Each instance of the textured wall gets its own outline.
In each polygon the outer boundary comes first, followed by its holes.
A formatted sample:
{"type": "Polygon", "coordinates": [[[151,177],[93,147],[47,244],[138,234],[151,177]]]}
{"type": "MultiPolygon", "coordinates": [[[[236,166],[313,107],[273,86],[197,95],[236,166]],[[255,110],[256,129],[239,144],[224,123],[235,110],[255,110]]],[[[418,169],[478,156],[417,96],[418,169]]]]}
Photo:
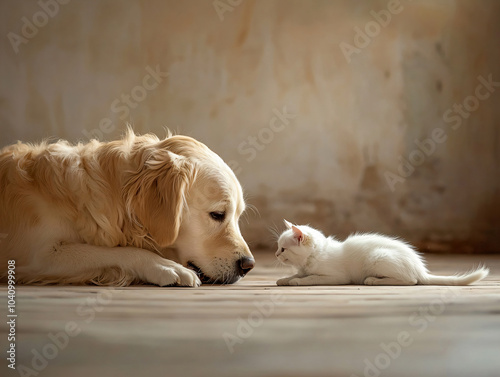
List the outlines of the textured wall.
{"type": "Polygon", "coordinates": [[[117,138],[130,120],[137,131],[163,133],[164,126],[200,139],[231,164],[246,189],[250,203],[258,208],[260,216],[250,214],[243,230],[253,247],[273,245],[268,226],[281,225],[282,216],[299,223],[308,223],[342,236],[352,231],[377,231],[402,235],[430,249],[444,251],[500,251],[500,179],[499,84],[492,83],[500,80],[500,2],[493,0],[393,1],[253,1],[247,0],[181,1],[29,1],[7,0],[0,4],[1,32],[0,59],[0,145],[20,139],[31,142],[50,135],[75,140],[117,138]]]}

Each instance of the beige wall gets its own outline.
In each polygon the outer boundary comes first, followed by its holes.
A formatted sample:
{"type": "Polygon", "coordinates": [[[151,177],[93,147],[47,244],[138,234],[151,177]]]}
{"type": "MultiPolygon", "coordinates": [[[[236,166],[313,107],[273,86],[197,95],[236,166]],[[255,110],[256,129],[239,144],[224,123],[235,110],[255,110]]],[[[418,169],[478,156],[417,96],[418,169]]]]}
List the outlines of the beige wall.
{"type": "Polygon", "coordinates": [[[137,131],[163,133],[164,126],[202,140],[232,165],[246,190],[249,202],[257,206],[261,216],[250,215],[243,231],[253,247],[274,247],[268,226],[280,225],[283,217],[299,223],[310,223],[329,233],[344,235],[352,231],[377,231],[401,235],[436,250],[500,251],[500,130],[500,88],[477,88],[479,75],[500,82],[500,2],[492,0],[401,1],[400,5],[385,1],[241,1],[192,1],[72,1],[56,8],[51,0],[46,23],[39,4],[29,1],[10,0],[1,2],[0,91],[0,140],[2,145],[18,140],[33,141],[50,136],[86,141],[92,135],[109,140],[119,136],[128,120],[137,131]],[[397,174],[401,156],[420,164],[409,177],[399,179],[391,191],[386,172],[397,174]],[[420,162],[415,142],[433,137],[439,142],[420,162]],[[475,111],[452,115],[454,104],[461,104],[469,96],[465,104],[475,111]],[[23,16],[42,25],[38,30],[23,30],[23,16]],[[366,41],[355,39],[357,28],[366,29],[374,36],[366,41]],[[291,114],[284,124],[276,114],[285,109],[291,114]],[[380,12],[378,17],[387,25],[374,24],[373,11],[380,12]],[[341,48],[358,48],[347,59],[341,48]],[[162,72],[155,81],[148,71],[158,69],[162,72]],[[16,36],[26,38],[20,45],[8,40],[16,36]],[[123,95],[132,95],[129,104],[123,95]]]}

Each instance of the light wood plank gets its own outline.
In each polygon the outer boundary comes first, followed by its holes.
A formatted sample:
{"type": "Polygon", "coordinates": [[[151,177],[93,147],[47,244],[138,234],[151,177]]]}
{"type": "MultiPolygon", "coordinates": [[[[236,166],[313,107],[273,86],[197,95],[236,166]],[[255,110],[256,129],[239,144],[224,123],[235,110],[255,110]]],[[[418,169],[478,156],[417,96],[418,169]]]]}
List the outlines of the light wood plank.
{"type": "MultiPolygon", "coordinates": [[[[68,336],[68,344],[39,372],[39,376],[188,376],[352,376],[375,375],[375,370],[365,370],[367,363],[387,367],[378,369],[382,376],[498,376],[500,364],[500,256],[445,256],[427,255],[433,273],[448,274],[467,270],[483,261],[493,272],[484,282],[466,287],[449,287],[427,286],[395,287],[342,286],[330,287],[276,287],[275,281],[290,271],[277,266],[272,253],[256,254],[257,266],[245,279],[232,286],[206,286],[196,289],[138,286],[114,289],[91,286],[17,286],[18,333],[17,346],[17,364],[32,368],[33,350],[41,353],[54,342],[48,334],[57,334],[62,339],[65,327],[73,321],[81,332],[73,337],[68,336]],[[411,345],[396,346],[397,339],[408,335],[411,345]],[[398,357],[392,357],[383,349],[388,346],[398,357]]],[[[3,285],[0,305],[6,309],[6,289],[3,285]]],[[[7,327],[5,321],[0,325],[5,343],[7,327]]]]}

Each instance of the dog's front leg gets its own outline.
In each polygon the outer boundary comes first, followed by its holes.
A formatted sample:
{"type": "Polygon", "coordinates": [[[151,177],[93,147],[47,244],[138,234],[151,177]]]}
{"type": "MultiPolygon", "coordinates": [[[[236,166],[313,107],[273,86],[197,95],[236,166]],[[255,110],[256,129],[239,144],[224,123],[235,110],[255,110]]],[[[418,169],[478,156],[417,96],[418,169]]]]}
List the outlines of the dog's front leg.
{"type": "Polygon", "coordinates": [[[48,252],[38,254],[32,264],[23,273],[22,280],[35,282],[38,275],[40,281],[48,280],[78,283],[96,282],[108,285],[118,284],[112,280],[118,274],[122,285],[127,285],[134,281],[140,281],[163,286],[183,286],[196,287],[202,284],[195,272],[175,262],[161,257],[150,251],[134,247],[113,247],[97,246],[86,244],[61,244],[54,245],[48,252]]]}

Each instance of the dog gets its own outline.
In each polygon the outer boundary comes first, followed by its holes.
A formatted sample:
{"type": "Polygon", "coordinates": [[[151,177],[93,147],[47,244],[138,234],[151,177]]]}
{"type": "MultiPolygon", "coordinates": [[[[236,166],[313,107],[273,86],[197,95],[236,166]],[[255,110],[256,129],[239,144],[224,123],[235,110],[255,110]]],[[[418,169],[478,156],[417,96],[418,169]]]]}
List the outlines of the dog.
{"type": "MultiPolygon", "coordinates": [[[[238,221],[246,207],[241,186],[235,175],[219,156],[199,141],[186,136],[168,134],[163,141],[153,134],[137,135],[130,128],[121,140],[106,142],[92,140],[88,143],[73,145],[65,141],[53,143],[27,144],[19,142],[0,150],[0,235],[0,261],[4,267],[9,260],[15,260],[17,282],[23,284],[90,284],[120,286],[143,283],[165,286],[180,286],[197,287],[202,283],[229,284],[236,282],[254,267],[255,261],[240,231],[238,221]]],[[[6,281],[6,273],[2,273],[1,280],[6,281]]]]}

